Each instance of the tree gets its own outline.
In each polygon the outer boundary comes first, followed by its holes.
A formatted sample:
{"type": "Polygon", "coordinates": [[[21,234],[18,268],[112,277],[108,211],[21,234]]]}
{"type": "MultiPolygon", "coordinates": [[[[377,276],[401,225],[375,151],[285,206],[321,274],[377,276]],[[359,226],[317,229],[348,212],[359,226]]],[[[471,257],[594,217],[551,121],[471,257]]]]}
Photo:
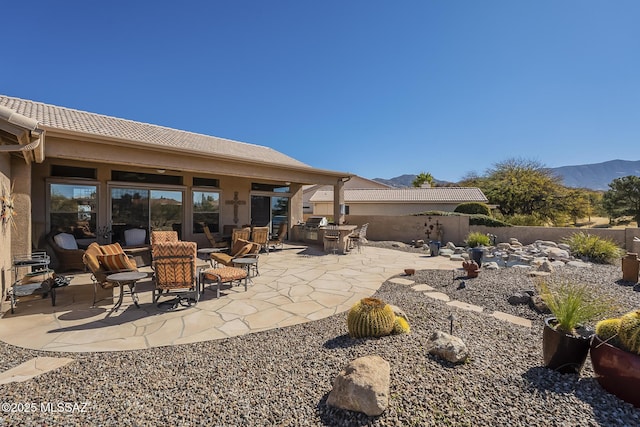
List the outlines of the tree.
{"type": "Polygon", "coordinates": [[[415,187],[421,187],[424,183],[428,183],[431,187],[433,184],[434,180],[433,176],[429,173],[421,172],[412,182],[412,186],[415,187]]]}
{"type": "Polygon", "coordinates": [[[559,178],[538,162],[524,159],[510,159],[496,164],[489,170],[486,177],[478,182],[491,204],[496,204],[503,215],[510,216],[518,214],[523,215],[531,215],[535,214],[542,218],[552,219],[557,208],[556,204],[563,198],[562,187],[559,178]]]}
{"type": "Polygon", "coordinates": [[[603,205],[605,209],[612,218],[619,218],[623,216],[632,216],[636,222],[640,225],[640,177],[636,176],[627,176],[614,179],[609,185],[610,189],[603,195],[603,205]]]}

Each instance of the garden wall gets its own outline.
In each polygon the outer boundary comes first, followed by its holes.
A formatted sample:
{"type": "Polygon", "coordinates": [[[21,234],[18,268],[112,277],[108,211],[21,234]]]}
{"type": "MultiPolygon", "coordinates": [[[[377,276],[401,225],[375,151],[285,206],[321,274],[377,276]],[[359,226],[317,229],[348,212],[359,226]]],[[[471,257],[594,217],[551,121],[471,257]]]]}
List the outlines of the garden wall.
{"type": "Polygon", "coordinates": [[[530,244],[537,240],[547,240],[558,242],[574,233],[581,231],[601,237],[611,239],[628,251],[640,253],[640,241],[635,242],[634,237],[640,238],[640,228],[611,229],[603,228],[580,229],[569,227],[542,227],[524,226],[502,227],[470,226],[466,216],[382,216],[348,215],[346,219],[348,223],[360,226],[369,222],[367,238],[376,241],[398,241],[408,243],[419,238],[426,241],[439,239],[433,230],[430,236],[426,235],[427,226],[432,225],[437,228],[436,222],[441,226],[443,233],[443,242],[451,242],[462,246],[469,232],[491,233],[497,236],[497,242],[508,242],[510,238],[515,238],[523,244],[530,244]]]}

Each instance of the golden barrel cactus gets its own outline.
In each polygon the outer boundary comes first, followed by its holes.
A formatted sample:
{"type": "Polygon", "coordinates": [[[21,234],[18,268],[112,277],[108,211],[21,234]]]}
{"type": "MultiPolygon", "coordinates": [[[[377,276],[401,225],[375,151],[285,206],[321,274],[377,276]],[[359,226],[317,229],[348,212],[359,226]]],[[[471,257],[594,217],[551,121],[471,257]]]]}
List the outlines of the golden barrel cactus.
{"type": "Polygon", "coordinates": [[[350,336],[354,338],[373,337],[378,337],[388,335],[393,331],[395,322],[395,315],[391,306],[379,299],[375,298],[364,298],[356,303],[350,310],[347,317],[347,324],[350,336]]]}
{"type": "Polygon", "coordinates": [[[627,350],[636,354],[640,354],[640,310],[623,315],[620,319],[620,324],[618,332],[619,337],[622,344],[627,350]]]}
{"type": "Polygon", "coordinates": [[[595,332],[601,340],[606,342],[617,347],[622,347],[618,334],[621,321],[621,318],[611,318],[600,321],[596,325],[595,332]]]}
{"type": "Polygon", "coordinates": [[[394,324],[393,333],[394,334],[406,334],[410,333],[410,326],[407,320],[406,319],[402,317],[396,316],[394,324]]]}

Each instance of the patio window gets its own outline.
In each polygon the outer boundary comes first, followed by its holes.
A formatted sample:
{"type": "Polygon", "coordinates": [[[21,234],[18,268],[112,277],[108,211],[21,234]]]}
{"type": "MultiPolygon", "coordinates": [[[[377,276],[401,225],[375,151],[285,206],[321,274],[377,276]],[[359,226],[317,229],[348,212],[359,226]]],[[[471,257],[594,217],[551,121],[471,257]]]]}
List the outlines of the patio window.
{"type": "Polygon", "coordinates": [[[72,184],[60,183],[51,183],[49,187],[49,220],[50,230],[71,233],[77,239],[95,239],[95,235],[97,215],[97,185],[72,184]]]}
{"type": "Polygon", "coordinates": [[[182,232],[183,204],[183,191],[139,188],[131,188],[113,187],[111,191],[111,215],[113,240],[125,245],[124,231],[133,228],[141,228],[147,230],[147,241],[148,243],[150,230],[176,230],[180,236],[182,232]]]}
{"type": "Polygon", "coordinates": [[[202,191],[193,191],[193,233],[204,233],[203,228],[206,224],[211,232],[220,232],[219,219],[220,208],[219,199],[220,196],[218,192],[202,191]]]}

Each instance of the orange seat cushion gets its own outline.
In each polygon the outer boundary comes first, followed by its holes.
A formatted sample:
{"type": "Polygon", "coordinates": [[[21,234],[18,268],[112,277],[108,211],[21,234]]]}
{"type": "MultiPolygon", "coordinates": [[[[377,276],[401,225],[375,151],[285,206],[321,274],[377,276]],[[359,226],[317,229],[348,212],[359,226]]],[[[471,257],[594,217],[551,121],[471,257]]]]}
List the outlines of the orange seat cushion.
{"type": "Polygon", "coordinates": [[[208,269],[203,272],[205,278],[209,280],[218,281],[218,277],[220,277],[220,282],[226,282],[236,280],[244,279],[247,275],[246,271],[247,270],[233,267],[221,267],[223,268],[208,269]]]}

